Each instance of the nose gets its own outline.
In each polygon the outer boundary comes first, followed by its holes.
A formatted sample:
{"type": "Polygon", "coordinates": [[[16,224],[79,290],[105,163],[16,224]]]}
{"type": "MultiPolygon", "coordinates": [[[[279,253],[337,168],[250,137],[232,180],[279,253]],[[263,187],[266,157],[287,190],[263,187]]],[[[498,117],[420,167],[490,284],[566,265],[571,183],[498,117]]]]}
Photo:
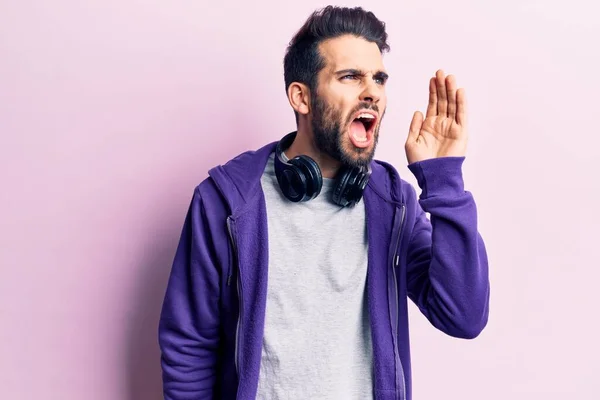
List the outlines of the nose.
{"type": "Polygon", "coordinates": [[[378,103],[381,97],[381,88],[374,82],[371,80],[366,83],[362,92],[360,96],[361,101],[376,103],[378,103]]]}

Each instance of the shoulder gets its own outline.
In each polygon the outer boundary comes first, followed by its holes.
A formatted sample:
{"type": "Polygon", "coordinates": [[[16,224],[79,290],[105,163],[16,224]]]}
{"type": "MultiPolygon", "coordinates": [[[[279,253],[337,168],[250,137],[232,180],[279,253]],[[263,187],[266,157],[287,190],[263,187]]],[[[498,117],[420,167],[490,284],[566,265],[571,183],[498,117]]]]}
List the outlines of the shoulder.
{"type": "Polygon", "coordinates": [[[369,182],[369,186],[380,196],[389,202],[405,204],[414,203],[416,196],[416,191],[412,184],[401,177],[397,169],[391,164],[385,161],[379,160],[374,160],[371,164],[372,173],[369,182]]]}

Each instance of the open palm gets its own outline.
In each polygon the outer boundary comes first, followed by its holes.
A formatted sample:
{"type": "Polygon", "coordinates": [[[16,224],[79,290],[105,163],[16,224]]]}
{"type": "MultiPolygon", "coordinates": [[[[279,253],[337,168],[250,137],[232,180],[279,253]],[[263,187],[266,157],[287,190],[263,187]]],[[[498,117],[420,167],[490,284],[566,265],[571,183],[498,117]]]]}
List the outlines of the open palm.
{"type": "Polygon", "coordinates": [[[433,158],[457,156],[465,156],[467,144],[466,111],[466,103],[464,89],[458,89],[453,75],[444,76],[443,71],[438,70],[435,77],[431,78],[429,84],[429,101],[425,117],[418,111],[414,113],[405,147],[408,162],[411,163],[433,158]]]}

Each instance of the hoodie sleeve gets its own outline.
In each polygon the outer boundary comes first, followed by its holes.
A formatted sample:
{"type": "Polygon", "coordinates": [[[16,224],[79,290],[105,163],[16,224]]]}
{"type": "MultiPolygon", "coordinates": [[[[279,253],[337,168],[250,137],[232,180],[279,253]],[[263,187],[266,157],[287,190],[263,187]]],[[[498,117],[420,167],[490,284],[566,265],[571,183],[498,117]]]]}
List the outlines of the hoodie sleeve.
{"type": "Polygon", "coordinates": [[[216,267],[215,252],[210,240],[204,202],[196,188],[186,216],[180,240],[173,262],[159,323],[159,343],[161,351],[164,400],[191,400],[212,399],[216,376],[217,349],[219,342],[219,274],[216,267]]]}
{"type": "MultiPolygon", "coordinates": [[[[412,163],[408,167],[415,176],[422,191],[420,196],[415,223],[409,243],[407,265],[407,275],[408,295],[420,310],[435,327],[452,336],[470,339],[478,336],[487,324],[490,290],[488,276],[488,262],[484,242],[478,231],[476,205],[471,194],[464,190],[462,171],[463,157],[447,157],[412,163]],[[431,222],[426,218],[425,211],[431,214],[431,222]]],[[[414,196],[414,189],[410,188],[414,196]]]]}

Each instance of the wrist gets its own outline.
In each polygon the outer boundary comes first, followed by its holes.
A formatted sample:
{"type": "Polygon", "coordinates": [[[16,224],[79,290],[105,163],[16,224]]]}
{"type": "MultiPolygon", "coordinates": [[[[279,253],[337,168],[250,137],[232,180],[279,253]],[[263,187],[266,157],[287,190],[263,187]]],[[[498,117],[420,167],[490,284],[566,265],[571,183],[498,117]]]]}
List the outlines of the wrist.
{"type": "Polygon", "coordinates": [[[464,184],[462,170],[462,165],[465,159],[465,156],[448,156],[446,157],[433,158],[415,162],[408,164],[408,168],[413,174],[417,180],[417,182],[422,191],[421,198],[425,198],[434,196],[460,194],[464,193],[464,184]]]}

